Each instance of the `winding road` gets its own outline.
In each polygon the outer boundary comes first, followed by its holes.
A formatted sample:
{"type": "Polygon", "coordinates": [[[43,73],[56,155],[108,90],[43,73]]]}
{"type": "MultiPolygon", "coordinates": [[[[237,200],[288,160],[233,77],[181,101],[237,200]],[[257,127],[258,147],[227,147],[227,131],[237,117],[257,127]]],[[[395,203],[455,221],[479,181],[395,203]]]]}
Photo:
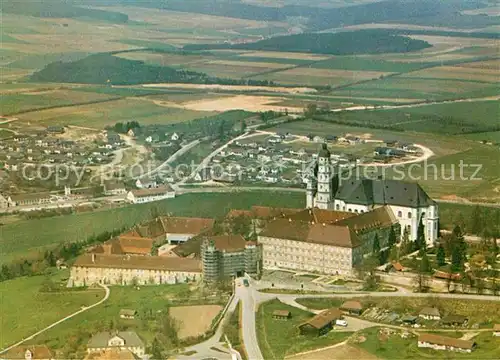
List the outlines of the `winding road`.
{"type": "Polygon", "coordinates": [[[3,354],[11,349],[20,345],[27,341],[32,339],[41,334],[63,322],[76,316],[105,302],[109,297],[110,293],[110,289],[105,285],[99,284],[105,291],[105,296],[99,301],[89,306],[85,307],[55,322],[41,330],[4,349],[0,350],[0,354],[3,354]]]}

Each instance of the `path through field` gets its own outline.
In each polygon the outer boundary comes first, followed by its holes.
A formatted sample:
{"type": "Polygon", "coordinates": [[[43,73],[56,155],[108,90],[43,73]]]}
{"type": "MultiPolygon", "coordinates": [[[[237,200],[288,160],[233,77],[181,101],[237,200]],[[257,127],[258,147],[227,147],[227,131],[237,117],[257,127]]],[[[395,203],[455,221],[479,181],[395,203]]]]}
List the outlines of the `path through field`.
{"type": "Polygon", "coordinates": [[[23,339],[15,344],[12,345],[4,349],[0,350],[0,354],[4,353],[15,347],[19,346],[27,341],[32,339],[48,330],[69,319],[101,304],[105,302],[109,297],[110,293],[110,289],[105,285],[99,284],[105,291],[105,296],[101,300],[94,304],[86,307],[82,307],[82,309],[59,320],[39,331],[28,337],[23,339]]]}

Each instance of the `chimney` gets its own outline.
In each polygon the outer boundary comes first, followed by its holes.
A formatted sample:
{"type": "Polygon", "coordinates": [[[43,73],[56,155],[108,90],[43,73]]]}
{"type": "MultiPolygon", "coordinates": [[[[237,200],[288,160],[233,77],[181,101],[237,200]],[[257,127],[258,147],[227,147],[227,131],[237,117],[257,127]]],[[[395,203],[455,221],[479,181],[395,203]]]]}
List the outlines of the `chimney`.
{"type": "Polygon", "coordinates": [[[92,263],[95,263],[96,258],[96,254],[94,253],[92,253],[92,263]]]}

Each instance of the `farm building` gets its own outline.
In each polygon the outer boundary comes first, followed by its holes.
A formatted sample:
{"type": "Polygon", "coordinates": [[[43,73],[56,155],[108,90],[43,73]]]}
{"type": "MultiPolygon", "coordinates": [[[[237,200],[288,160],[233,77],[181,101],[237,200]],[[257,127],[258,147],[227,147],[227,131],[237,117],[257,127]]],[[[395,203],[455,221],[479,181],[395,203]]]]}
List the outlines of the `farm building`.
{"type": "Polygon", "coordinates": [[[4,360],[51,360],[55,359],[55,356],[51,349],[50,349],[45,345],[21,345],[10,349],[7,353],[0,355],[0,358],[4,360]]]}
{"type": "Polygon", "coordinates": [[[285,320],[287,320],[291,318],[291,312],[286,310],[275,310],[272,315],[274,319],[285,320]]]}
{"type": "Polygon", "coordinates": [[[119,314],[121,319],[134,319],[137,314],[137,311],[132,309],[121,309],[119,314]]]}
{"type": "Polygon", "coordinates": [[[438,309],[433,307],[423,307],[419,313],[419,317],[429,320],[439,320],[442,318],[438,309]]]}
{"type": "Polygon", "coordinates": [[[361,315],[363,308],[362,304],[358,301],[350,300],[345,302],[341,305],[340,309],[351,314],[357,315],[361,315]]]}
{"type": "Polygon", "coordinates": [[[105,332],[100,332],[93,336],[89,341],[87,347],[87,352],[90,353],[100,352],[108,350],[128,350],[140,357],[145,354],[145,344],[134,331],[122,331],[117,333],[105,332]]]}
{"type": "Polygon", "coordinates": [[[441,323],[445,326],[464,326],[467,324],[468,320],[465,316],[459,315],[448,315],[441,320],[441,323]]]}
{"type": "Polygon", "coordinates": [[[408,325],[412,325],[416,324],[418,317],[416,316],[410,315],[406,315],[401,318],[402,323],[408,325]]]}
{"type": "Polygon", "coordinates": [[[435,334],[421,333],[418,338],[418,347],[432,348],[436,350],[443,350],[465,352],[469,353],[476,348],[476,343],[472,341],[459,339],[437,335],[435,334]]]}
{"type": "Polygon", "coordinates": [[[337,308],[331,308],[320,313],[314,316],[314,317],[298,326],[301,334],[309,334],[313,333],[319,336],[323,335],[327,333],[332,330],[336,320],[342,319],[343,315],[341,310],[337,308]]]}
{"type": "Polygon", "coordinates": [[[157,188],[150,188],[130,191],[127,195],[127,200],[133,204],[140,203],[145,203],[167,199],[175,197],[175,192],[169,185],[165,185],[157,188]]]}

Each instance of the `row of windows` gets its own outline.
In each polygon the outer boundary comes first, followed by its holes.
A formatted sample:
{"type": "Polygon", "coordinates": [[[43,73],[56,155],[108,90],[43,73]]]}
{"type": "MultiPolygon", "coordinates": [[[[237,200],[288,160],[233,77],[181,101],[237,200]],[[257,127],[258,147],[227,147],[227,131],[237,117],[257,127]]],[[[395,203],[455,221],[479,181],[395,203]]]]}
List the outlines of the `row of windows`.
{"type": "MultiPolygon", "coordinates": [[[[345,211],[357,213],[363,213],[366,211],[362,209],[358,211],[358,209],[355,209],[353,212],[352,208],[348,208],[346,211],[346,206],[343,206],[342,211],[345,211]]],[[[336,206],[336,210],[340,211],[340,206],[338,203],[336,206]]]]}

